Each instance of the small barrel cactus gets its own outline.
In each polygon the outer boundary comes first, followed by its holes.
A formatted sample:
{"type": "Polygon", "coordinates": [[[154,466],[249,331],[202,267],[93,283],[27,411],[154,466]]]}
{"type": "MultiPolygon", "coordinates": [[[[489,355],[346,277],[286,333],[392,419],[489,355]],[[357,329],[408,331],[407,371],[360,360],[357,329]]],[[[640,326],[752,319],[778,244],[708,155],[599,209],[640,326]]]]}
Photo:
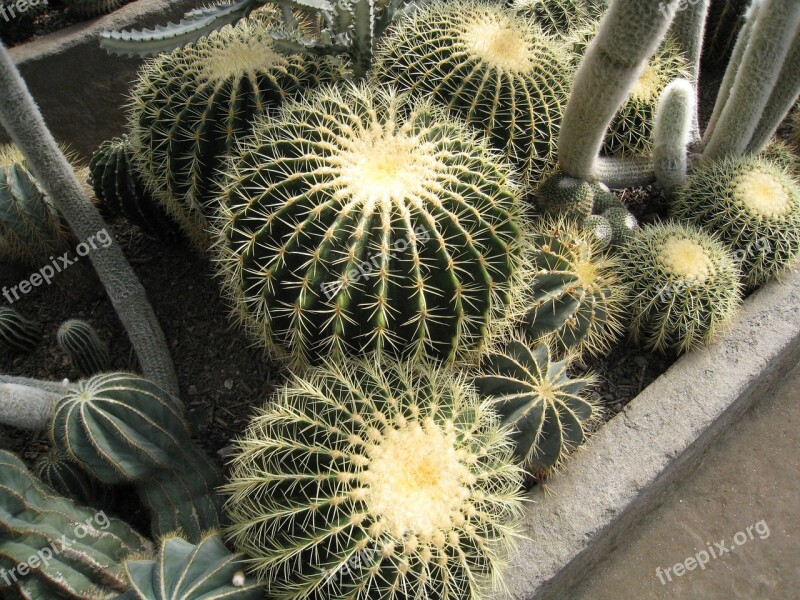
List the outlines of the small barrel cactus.
{"type": "Polygon", "coordinates": [[[555,147],[572,75],[568,54],[559,43],[546,34],[531,20],[522,18],[508,7],[479,0],[458,0],[423,5],[408,18],[400,21],[384,37],[376,54],[374,70],[377,79],[434,99],[472,125],[486,133],[494,144],[519,167],[525,179],[535,183],[543,172],[555,163],[555,147]]]}
{"type": "Polygon", "coordinates": [[[41,480],[59,493],[71,498],[83,504],[92,504],[104,495],[102,484],[92,477],[64,454],[52,447],[47,453],[40,458],[35,467],[35,473],[41,480]]]}
{"type": "Polygon", "coordinates": [[[692,222],[719,236],[732,250],[741,267],[742,278],[746,288],[753,288],[778,275],[795,262],[800,251],[800,185],[790,177],[784,167],[759,158],[745,157],[726,159],[706,164],[696,169],[683,185],[677,189],[671,208],[671,216],[677,219],[692,222]]]}
{"type": "Polygon", "coordinates": [[[154,559],[134,559],[126,561],[125,568],[130,590],[121,596],[117,600],[260,600],[264,594],[264,584],[245,574],[241,555],[232,554],[223,543],[218,532],[208,533],[195,545],[176,535],[168,535],[163,538],[157,555],[154,559]]]}
{"type": "Polygon", "coordinates": [[[596,239],[600,250],[605,249],[611,242],[613,235],[613,230],[608,220],[604,217],[600,215],[589,215],[581,223],[583,229],[596,239]]]}
{"type": "Polygon", "coordinates": [[[612,208],[625,208],[624,204],[606,187],[596,183],[595,186],[594,203],[592,211],[595,214],[601,214],[612,208]]]}
{"type": "Polygon", "coordinates": [[[537,208],[543,213],[555,216],[561,215],[570,216],[578,218],[590,215],[594,206],[595,186],[588,182],[561,174],[557,174],[549,177],[540,184],[536,191],[535,203],[537,208]]]}
{"type": "Polygon", "coordinates": [[[91,376],[108,369],[110,358],[107,344],[101,340],[99,334],[88,322],[78,319],[71,319],[61,324],[57,333],[57,343],[69,356],[72,363],[83,376],[91,376]]]}
{"type": "Polygon", "coordinates": [[[3,575],[3,585],[10,587],[14,597],[48,600],[66,600],[83,599],[112,600],[128,589],[121,562],[129,556],[153,551],[151,544],[122,521],[106,516],[104,512],[79,506],[72,500],[61,496],[30,474],[22,461],[11,453],[0,450],[0,571],[3,575]]]}
{"type": "Polygon", "coordinates": [[[634,340],[653,350],[683,352],[709,341],[731,321],[740,304],[740,285],[737,265],[731,252],[722,242],[698,227],[680,223],[666,223],[642,228],[620,251],[621,272],[631,287],[631,333],[634,340]]]}
{"type": "Polygon", "coordinates": [[[41,343],[43,336],[43,329],[40,323],[27,319],[16,310],[6,307],[0,307],[0,346],[15,352],[28,353],[32,351],[41,343]]]}
{"type": "Polygon", "coordinates": [[[512,7],[523,15],[533,18],[542,28],[545,32],[555,35],[566,35],[579,28],[584,27],[601,18],[607,6],[606,0],[513,0],[512,7]]]}
{"type": "Polygon", "coordinates": [[[123,216],[146,232],[162,240],[172,241],[177,237],[178,226],[165,212],[162,206],[155,201],[146,189],[142,179],[132,163],[133,156],[128,135],[104,141],[91,158],[89,167],[92,185],[99,203],[99,208],[108,216],[123,216]]]}
{"type": "Polygon", "coordinates": [[[489,353],[483,357],[474,384],[482,395],[490,399],[503,424],[511,427],[516,453],[532,474],[541,475],[561,465],[568,454],[583,443],[590,425],[598,416],[598,407],[581,393],[594,380],[592,376],[573,378],[568,377],[568,361],[552,362],[547,344],[541,344],[531,347],[520,338],[507,343],[501,350],[489,353]]]}
{"type": "Polygon", "coordinates": [[[225,289],[233,301],[234,313],[254,338],[277,356],[302,366],[326,356],[373,352],[406,355],[426,354],[455,362],[472,360],[491,333],[502,328],[521,276],[522,242],[519,189],[512,178],[512,168],[477,135],[427,99],[414,100],[393,90],[352,85],[326,88],[310,95],[306,101],[287,102],[274,117],[261,122],[230,163],[220,204],[218,244],[225,289]]]}
{"type": "Polygon", "coordinates": [[[774,138],[758,156],[764,160],[785,169],[796,181],[800,180],[800,142],[795,146],[778,138],[774,138]]]}
{"type": "Polygon", "coordinates": [[[448,598],[464,600],[482,598],[490,584],[500,581],[504,555],[517,534],[523,471],[515,460],[509,430],[500,426],[498,416],[462,374],[424,362],[370,362],[354,360],[343,363],[327,363],[304,378],[293,377],[256,415],[234,455],[227,507],[232,524],[226,532],[233,545],[248,557],[247,562],[255,574],[269,583],[270,597],[342,600],[349,598],[448,598]]]}
{"type": "Polygon", "coordinates": [[[618,247],[623,245],[629,241],[638,227],[639,227],[637,219],[624,207],[612,207],[603,212],[602,216],[607,220],[611,227],[612,231],[612,236],[610,242],[612,246],[618,247]]]}
{"type": "Polygon", "coordinates": [[[627,289],[619,277],[617,260],[601,251],[602,242],[584,228],[571,220],[560,219],[541,222],[531,239],[530,258],[534,265],[533,282],[529,290],[528,309],[523,322],[523,329],[532,340],[547,339],[559,357],[571,351],[596,355],[606,351],[622,332],[627,289]]]}
{"type": "Polygon", "coordinates": [[[271,27],[262,19],[245,19],[233,26],[226,26],[195,42],[155,58],[143,67],[134,86],[130,114],[131,146],[137,167],[147,187],[163,205],[167,213],[180,224],[187,238],[198,250],[206,250],[209,242],[206,219],[215,195],[214,176],[227,155],[233,151],[239,138],[250,130],[256,117],[279,105],[284,99],[301,95],[320,83],[335,81],[345,73],[337,58],[298,55],[284,56],[275,50],[271,27]]]}

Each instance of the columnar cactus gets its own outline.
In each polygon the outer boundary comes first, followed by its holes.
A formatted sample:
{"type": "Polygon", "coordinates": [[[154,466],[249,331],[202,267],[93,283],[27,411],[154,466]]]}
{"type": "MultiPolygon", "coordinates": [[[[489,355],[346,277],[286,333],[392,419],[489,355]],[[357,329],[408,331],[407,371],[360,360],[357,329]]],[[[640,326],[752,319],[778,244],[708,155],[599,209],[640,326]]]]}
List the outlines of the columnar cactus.
{"type": "Polygon", "coordinates": [[[526,179],[536,182],[545,169],[555,162],[555,146],[572,73],[567,55],[561,44],[545,34],[532,20],[522,18],[510,8],[480,0],[459,0],[452,2],[436,2],[421,6],[408,18],[401,20],[383,38],[376,54],[375,77],[382,82],[392,82],[400,88],[431,97],[477,128],[486,132],[494,144],[516,163],[526,179]]]}
{"type": "Polygon", "coordinates": [[[488,398],[501,417],[501,422],[511,427],[516,454],[533,474],[540,475],[560,466],[568,454],[582,444],[592,423],[597,419],[599,408],[583,394],[584,388],[594,382],[593,376],[570,378],[568,374],[568,361],[552,362],[547,343],[531,347],[523,339],[515,339],[483,357],[474,384],[482,395],[488,398]]]}
{"type": "Polygon", "coordinates": [[[62,497],[30,474],[22,461],[9,452],[0,450],[0,569],[4,584],[22,598],[57,600],[91,599],[108,600],[117,598],[127,587],[120,564],[127,556],[152,551],[151,544],[123,522],[90,508],[81,507],[72,500],[62,497]]]}
{"type": "Polygon", "coordinates": [[[225,486],[229,519],[228,539],[246,555],[254,573],[268,582],[270,597],[340,600],[347,598],[445,598],[468,600],[482,598],[491,584],[499,582],[506,551],[516,535],[521,499],[522,470],[514,459],[512,439],[489,404],[483,401],[462,374],[424,362],[370,362],[355,360],[342,363],[327,363],[304,378],[292,377],[257,414],[238,445],[230,483],[225,486]]]}
{"type": "Polygon", "coordinates": [[[220,600],[224,599],[247,600],[258,600],[263,597],[264,584],[245,574],[241,555],[232,554],[223,543],[218,532],[209,532],[195,545],[176,535],[167,535],[161,541],[157,556],[153,559],[132,559],[125,562],[125,570],[130,587],[129,591],[120,596],[118,600],[220,600]]]}
{"type": "Polygon", "coordinates": [[[633,340],[652,350],[683,352],[709,341],[730,322],[740,303],[739,273],[734,256],[722,242],[703,230],[688,224],[668,223],[642,228],[620,252],[621,272],[631,287],[631,333],[633,340]]]}
{"type": "Polygon", "coordinates": [[[301,366],[325,356],[371,352],[415,355],[426,354],[457,362],[473,359],[493,330],[502,330],[522,274],[520,202],[511,169],[485,141],[428,100],[413,100],[392,90],[351,85],[343,88],[325,88],[304,101],[287,102],[273,118],[261,121],[230,163],[220,204],[218,243],[225,290],[232,300],[235,315],[252,336],[275,355],[301,366]]]}
{"type": "Polygon", "coordinates": [[[705,40],[703,46],[703,58],[706,63],[715,66],[719,66],[727,62],[732,52],[738,36],[744,23],[744,17],[752,0],[715,0],[711,2],[706,24],[705,40]]]}
{"type": "Polygon", "coordinates": [[[103,495],[102,485],[74,462],[55,448],[51,448],[47,453],[40,458],[35,467],[36,476],[56,491],[83,504],[91,504],[103,495]]]}
{"type": "Polygon", "coordinates": [[[7,307],[0,307],[0,346],[15,352],[28,353],[32,351],[41,343],[43,336],[43,329],[40,323],[27,319],[15,310],[7,307]]]}
{"type": "Polygon", "coordinates": [[[654,130],[654,167],[657,180],[667,194],[671,194],[675,189],[685,181],[688,173],[688,151],[692,136],[693,117],[695,113],[696,95],[695,89],[689,81],[684,79],[678,79],[671,82],[661,94],[655,115],[654,130]]]}
{"type": "Polygon", "coordinates": [[[78,319],[71,319],[61,324],[57,333],[57,343],[69,356],[72,363],[83,376],[90,376],[108,369],[110,358],[107,344],[101,340],[99,334],[88,322],[78,319]]]}
{"type": "Polygon", "coordinates": [[[131,143],[137,167],[147,187],[162,204],[169,215],[179,223],[188,239],[200,250],[206,250],[208,245],[206,218],[213,208],[215,173],[227,155],[233,151],[239,138],[250,130],[255,119],[288,98],[301,95],[322,82],[334,81],[345,73],[337,59],[299,55],[283,56],[276,51],[271,28],[260,19],[246,19],[233,26],[227,26],[191,44],[155,58],[143,67],[134,86],[130,115],[131,143]]]}
{"type": "Polygon", "coordinates": [[[524,15],[533,17],[536,22],[549,34],[565,35],[600,18],[606,8],[606,0],[514,0],[512,7],[524,15]]]}
{"type": "Polygon", "coordinates": [[[794,263],[800,251],[800,186],[787,173],[785,168],[760,158],[743,157],[727,159],[706,164],[696,169],[683,186],[677,190],[671,209],[672,216],[681,220],[691,221],[718,235],[731,249],[739,259],[744,283],[747,288],[755,287],[779,274],[794,263]]]}

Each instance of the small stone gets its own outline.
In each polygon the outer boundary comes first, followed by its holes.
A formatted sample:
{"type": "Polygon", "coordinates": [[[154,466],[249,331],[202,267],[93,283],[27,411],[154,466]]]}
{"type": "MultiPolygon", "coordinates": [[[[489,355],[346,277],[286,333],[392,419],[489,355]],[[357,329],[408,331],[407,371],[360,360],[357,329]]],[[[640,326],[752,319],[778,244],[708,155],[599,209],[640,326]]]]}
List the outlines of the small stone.
{"type": "Polygon", "coordinates": [[[225,388],[229,390],[233,389],[234,383],[232,379],[226,379],[223,384],[225,388]]]}

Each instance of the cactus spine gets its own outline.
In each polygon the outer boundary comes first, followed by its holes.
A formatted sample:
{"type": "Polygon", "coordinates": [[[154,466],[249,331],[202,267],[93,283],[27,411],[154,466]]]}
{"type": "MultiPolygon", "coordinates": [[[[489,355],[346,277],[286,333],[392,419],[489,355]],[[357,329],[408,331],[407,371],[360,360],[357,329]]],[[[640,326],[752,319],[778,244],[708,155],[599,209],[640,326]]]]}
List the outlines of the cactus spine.
{"type": "Polygon", "coordinates": [[[4,347],[11,351],[23,353],[30,353],[41,343],[43,336],[43,329],[40,323],[27,319],[14,309],[0,306],[0,346],[4,347]]]}
{"type": "Polygon", "coordinates": [[[90,376],[108,369],[110,360],[107,344],[101,340],[99,334],[88,322],[76,318],[62,323],[57,333],[57,343],[69,356],[72,363],[83,376],[90,376]]]}
{"type": "Polygon", "coordinates": [[[512,7],[524,15],[532,17],[542,28],[546,33],[554,35],[566,35],[600,18],[607,7],[605,0],[514,0],[512,7]]]}

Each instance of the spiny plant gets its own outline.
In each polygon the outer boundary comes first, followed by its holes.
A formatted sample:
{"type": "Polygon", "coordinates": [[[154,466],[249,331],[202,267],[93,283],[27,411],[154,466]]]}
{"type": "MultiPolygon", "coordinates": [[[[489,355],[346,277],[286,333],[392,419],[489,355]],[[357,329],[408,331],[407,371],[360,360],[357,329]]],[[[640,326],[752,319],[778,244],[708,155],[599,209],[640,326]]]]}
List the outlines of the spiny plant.
{"type": "Polygon", "coordinates": [[[78,319],[73,319],[63,322],[57,331],[57,341],[60,348],[67,353],[76,369],[84,376],[91,376],[108,369],[110,361],[110,357],[107,344],[101,340],[99,334],[88,322],[78,319]]]}
{"type": "Polygon", "coordinates": [[[69,239],[68,229],[49,198],[45,193],[28,167],[22,153],[13,145],[0,146],[0,258],[12,262],[19,262],[29,265],[38,265],[43,262],[47,262],[49,257],[64,250],[69,239]]]}
{"type": "Polygon", "coordinates": [[[624,207],[613,207],[604,211],[602,215],[607,221],[611,227],[612,233],[610,244],[615,247],[619,247],[627,243],[631,238],[638,227],[638,220],[624,207]]]}
{"type": "Polygon", "coordinates": [[[146,232],[163,240],[171,241],[176,238],[178,229],[176,222],[169,217],[148,191],[133,163],[133,156],[128,135],[104,141],[92,157],[89,167],[91,182],[101,210],[109,216],[123,216],[146,232]]]}
{"type": "Polygon", "coordinates": [[[795,149],[789,142],[776,138],[757,156],[762,159],[776,166],[784,169],[792,176],[795,181],[800,181],[800,148],[795,149]]]}
{"type": "Polygon", "coordinates": [[[568,377],[569,360],[553,362],[548,345],[541,343],[532,347],[521,338],[512,340],[499,349],[488,353],[482,359],[474,383],[483,397],[487,397],[500,415],[502,424],[511,426],[516,454],[532,474],[541,476],[564,463],[565,457],[584,442],[590,426],[598,417],[599,407],[585,396],[585,388],[594,382],[594,376],[568,377]]]}
{"type": "Polygon", "coordinates": [[[555,174],[545,179],[538,187],[535,194],[535,203],[540,212],[546,214],[554,216],[562,215],[576,217],[585,217],[591,215],[594,204],[596,188],[588,182],[570,177],[562,174],[555,174]]]}
{"type": "Polygon", "coordinates": [[[619,264],[615,258],[601,251],[602,241],[574,220],[561,218],[545,220],[535,226],[535,233],[531,236],[528,254],[533,265],[532,282],[527,300],[528,310],[522,321],[522,328],[531,340],[546,339],[559,357],[572,352],[596,355],[605,352],[622,331],[627,290],[619,275],[619,264]]]}
{"type": "Polygon", "coordinates": [[[584,27],[600,18],[607,7],[606,0],[513,0],[512,7],[524,15],[533,17],[537,24],[541,26],[545,32],[555,35],[567,35],[580,28],[584,27]]]}
{"type": "Polygon", "coordinates": [[[127,589],[120,562],[128,556],[151,551],[151,544],[122,521],[109,517],[93,508],[81,507],[72,500],[61,496],[30,474],[22,461],[11,453],[0,449],[0,564],[7,585],[21,598],[56,600],[112,600],[127,589]]]}
{"type": "Polygon", "coordinates": [[[0,307],[0,347],[4,347],[11,351],[23,353],[28,353],[32,351],[41,343],[43,336],[43,328],[40,323],[26,318],[17,311],[7,307],[0,307]]]}
{"type": "Polygon", "coordinates": [[[299,96],[321,83],[335,81],[347,72],[339,61],[333,58],[296,54],[285,56],[276,51],[272,27],[260,19],[246,19],[233,26],[227,26],[191,44],[155,58],[144,65],[133,88],[129,119],[131,146],[136,166],[147,188],[163,206],[169,216],[178,222],[189,241],[199,250],[206,250],[209,244],[207,216],[212,212],[215,193],[214,177],[227,156],[233,152],[239,139],[250,130],[256,118],[279,105],[285,99],[299,96]]]}
{"type": "Polygon", "coordinates": [[[427,99],[412,99],[389,88],[350,85],[320,90],[303,101],[287,102],[274,117],[262,120],[228,165],[218,222],[219,266],[235,317],[257,341],[277,356],[301,366],[325,357],[370,352],[433,356],[456,362],[472,360],[493,331],[503,331],[521,279],[523,218],[511,167],[477,135],[427,99]]]}
{"type": "Polygon", "coordinates": [[[706,23],[705,39],[703,43],[703,61],[713,66],[722,66],[730,57],[738,36],[744,24],[747,10],[751,4],[751,0],[713,0],[710,5],[706,23]]]}
{"type": "Polygon", "coordinates": [[[259,600],[264,594],[264,584],[245,575],[241,555],[232,554],[225,546],[218,532],[213,531],[204,535],[196,545],[174,534],[170,534],[161,539],[157,556],[153,558],[145,557],[131,558],[124,563],[130,590],[120,596],[117,600],[220,600],[224,599],[247,600],[259,600]]]}
{"type": "Polygon", "coordinates": [[[128,0],[66,0],[66,6],[69,14],[83,19],[87,19],[96,17],[110,13],[121,7],[128,0]]]}
{"type": "Polygon", "coordinates": [[[76,389],[69,391],[55,406],[50,431],[55,447],[104,484],[132,483],[137,486],[141,500],[151,511],[153,534],[157,536],[181,529],[189,539],[200,539],[202,532],[218,526],[217,496],[214,489],[218,475],[212,465],[192,443],[180,402],[147,380],[135,375],[123,373],[100,374],[79,383],[76,389]]]}
{"type": "Polygon", "coordinates": [[[720,236],[721,240],[729,246],[739,260],[744,284],[748,289],[757,286],[781,273],[795,262],[800,251],[800,186],[788,174],[785,168],[760,158],[742,157],[707,163],[698,168],[677,191],[671,207],[671,214],[674,218],[692,222],[720,236]]]}
{"type": "Polygon", "coordinates": [[[610,244],[613,236],[613,230],[608,220],[601,215],[593,215],[588,216],[582,221],[581,225],[583,229],[597,240],[599,249],[603,250],[610,244]]]}
{"type": "Polygon", "coordinates": [[[34,469],[36,476],[59,493],[75,500],[83,504],[92,504],[105,495],[105,491],[100,483],[66,456],[55,448],[51,448],[46,454],[42,455],[36,464],[34,469]]]}
{"type": "Polygon", "coordinates": [[[544,171],[555,163],[555,145],[572,74],[567,53],[561,44],[542,32],[532,19],[523,18],[510,8],[480,0],[458,0],[451,2],[434,2],[420,7],[409,17],[400,21],[382,39],[375,58],[374,79],[383,82],[390,82],[402,89],[433,98],[470,124],[485,132],[496,146],[519,167],[525,179],[536,182],[544,171]]]}
{"type": "Polygon", "coordinates": [[[670,222],[646,227],[637,232],[631,241],[622,248],[619,254],[621,266],[620,272],[631,287],[631,333],[633,340],[652,350],[681,353],[708,342],[731,321],[740,303],[739,271],[734,256],[722,242],[702,229],[689,224],[670,222]]]}
{"type": "Polygon", "coordinates": [[[354,360],[343,363],[327,363],[304,378],[293,376],[255,416],[234,454],[231,481],[225,487],[230,524],[227,537],[245,556],[253,572],[268,582],[269,597],[284,599],[343,600],[347,598],[444,598],[472,600],[484,597],[490,584],[500,581],[505,554],[518,532],[522,471],[515,459],[509,430],[500,426],[497,414],[466,380],[466,375],[424,362],[354,360]]]}

